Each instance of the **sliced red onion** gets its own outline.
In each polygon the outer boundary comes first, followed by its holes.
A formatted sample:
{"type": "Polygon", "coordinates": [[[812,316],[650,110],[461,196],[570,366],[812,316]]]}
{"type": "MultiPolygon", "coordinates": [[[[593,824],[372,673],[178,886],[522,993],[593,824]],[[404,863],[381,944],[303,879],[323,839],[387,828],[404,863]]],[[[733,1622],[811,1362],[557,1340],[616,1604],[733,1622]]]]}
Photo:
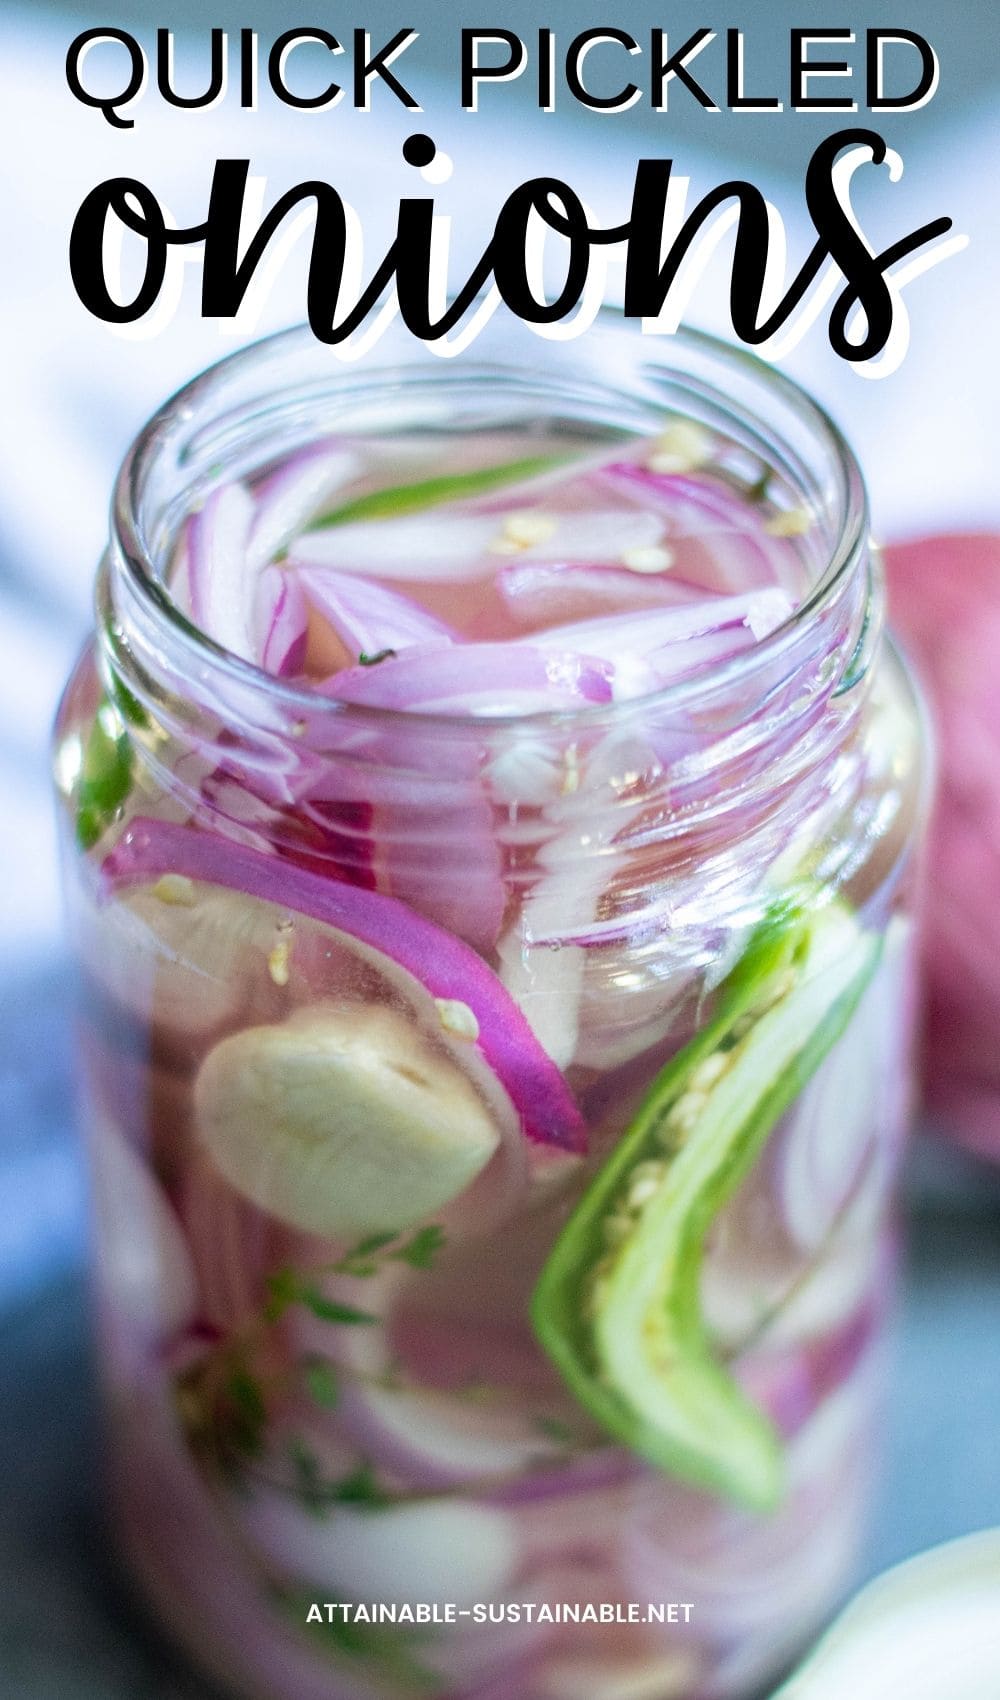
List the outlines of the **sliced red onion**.
{"type": "Polygon", "coordinates": [[[555,831],[536,856],[542,876],[526,896],[517,917],[498,945],[502,979],[530,1022],[538,1040],[557,1064],[564,1068],[577,1057],[586,950],[577,936],[594,926],[602,897],[624,861],[613,842],[641,812],[643,802],[621,803],[615,778],[624,763],[634,759],[645,772],[653,758],[647,748],[633,749],[631,734],[609,733],[583,755],[578,754],[580,788],[550,802],[544,815],[555,831]],[[581,819],[579,795],[596,799],[594,804],[581,819]]]}
{"type": "Polygon", "coordinates": [[[532,527],[507,535],[513,519],[508,507],[507,515],[434,511],[371,522],[352,522],[300,535],[290,547],[290,558],[300,565],[318,565],[397,581],[442,582],[473,581],[493,576],[506,555],[522,561],[541,560],[608,563],[630,551],[655,546],[663,535],[663,521],[657,514],[636,507],[609,511],[544,514],[537,506],[526,510],[540,535],[537,541],[520,543],[518,537],[531,537],[532,527]]]}
{"type": "Polygon", "coordinates": [[[357,454],[336,445],[322,444],[309,447],[284,462],[255,489],[256,507],[248,540],[247,559],[250,570],[256,572],[287,547],[296,534],[317,517],[343,488],[360,474],[363,465],[357,454]]]}
{"type": "Polygon", "coordinates": [[[347,669],[329,678],[321,688],[324,694],[345,702],[422,713],[477,715],[488,717],[553,711],[591,703],[605,703],[611,700],[611,670],[605,662],[560,643],[550,643],[546,633],[544,649],[522,642],[443,646],[439,644],[415,646],[374,666],[347,669]]]}
{"type": "Polygon", "coordinates": [[[248,566],[247,545],[254,514],[253,500],[241,484],[227,484],[211,492],[201,510],[190,517],[187,528],[188,605],[193,622],[218,645],[248,661],[257,655],[253,624],[253,611],[256,576],[248,566]]]}
{"type": "Polygon", "coordinates": [[[911,974],[912,925],[897,915],[888,928],[879,966],[844,1036],[797,1101],[780,1147],[780,1195],[784,1224],[794,1244],[809,1252],[822,1245],[861,1182],[872,1195],[874,1212],[881,1210],[908,1105],[900,1100],[894,1085],[905,1072],[906,1030],[899,1011],[905,1007],[905,988],[911,974]]]}
{"type": "MultiPolygon", "coordinates": [[[[303,777],[293,811],[315,843],[316,857],[329,856],[331,870],[395,896],[485,954],[495,946],[508,898],[480,736],[462,730],[441,739],[429,738],[417,714],[387,724],[376,719],[357,725],[331,713],[327,702],[322,714],[310,719],[299,741],[303,777]]],[[[378,707],[375,676],[408,663],[415,650],[350,673],[378,707]]],[[[430,671],[436,673],[438,656],[445,660],[454,652],[447,644],[434,649],[430,671]]]]}
{"type": "MultiPolygon", "coordinates": [[[[448,778],[388,764],[405,761],[411,743],[403,734],[374,736],[356,758],[310,757],[316,772],[294,801],[281,851],[302,865],[396,897],[484,954],[494,947],[507,903],[503,863],[491,804],[479,777],[478,757],[468,764],[457,758],[448,778]]],[[[443,765],[451,771],[453,750],[439,752],[443,765]]]]}
{"type": "MultiPolygon", "coordinates": [[[[775,1644],[787,1630],[797,1638],[827,1607],[831,1592],[842,1582],[856,1545],[860,1513],[857,1450],[865,1444],[871,1413],[871,1385],[864,1386],[860,1403],[853,1383],[824,1403],[788,1448],[789,1493],[776,1514],[755,1518],[666,1483],[651,1484],[645,1504],[637,1498],[623,1527],[622,1555],[631,1598],[693,1600],[704,1632],[736,1641],[772,1666],[775,1644]],[[824,1429],[823,1446],[813,1450],[813,1427],[824,1429]]],[[[772,1670],[755,1672],[754,1688],[772,1670]]]]}
{"type": "MultiPolygon", "coordinates": [[[[761,516],[744,495],[721,479],[695,473],[659,473],[641,462],[616,461],[601,468],[600,480],[618,491],[630,491],[644,499],[653,500],[672,519],[679,507],[693,532],[730,528],[745,531],[752,525],[758,530],[761,516]]],[[[670,531],[683,529],[674,522],[670,531]]]]}
{"type": "MultiPolygon", "coordinates": [[[[507,1611],[499,1622],[483,1623],[461,1620],[447,1634],[422,1651],[422,1663],[439,1676],[442,1692],[466,1700],[506,1700],[535,1693],[532,1657],[561,1634],[556,1624],[539,1620],[539,1614],[507,1611]]],[[[592,1597],[593,1575],[564,1567],[555,1568],[517,1580],[513,1587],[489,1603],[504,1609],[531,1600],[552,1602],[592,1597]]],[[[579,1690],[573,1700],[581,1700],[579,1690]]]]}
{"type": "Polygon", "coordinates": [[[379,888],[388,892],[483,953],[492,950],[499,933],[507,902],[501,855],[494,828],[493,810],[478,785],[453,785],[443,811],[428,804],[407,810],[405,815],[376,808],[373,821],[373,850],[375,877],[379,888]]]}
{"type": "Polygon", "coordinates": [[[282,677],[298,673],[304,664],[308,637],[308,611],[303,589],[292,574],[270,565],[261,574],[255,591],[255,653],[264,669],[275,676],[282,677]]]}
{"type": "Polygon", "coordinates": [[[763,529],[764,512],[755,508],[744,495],[720,480],[694,474],[661,474],[638,462],[615,462],[603,468],[599,478],[618,494],[631,492],[637,500],[655,504],[667,525],[669,546],[675,558],[674,571],[710,590],[727,593],[778,584],[797,602],[808,588],[808,573],[801,550],[793,540],[773,536],[763,529]]]}
{"type": "Polygon", "coordinates": [[[872,1144],[882,1136],[881,1120],[877,1115],[877,1085],[884,1064],[877,1046],[877,1031],[870,1029],[865,1011],[867,997],[856,1013],[848,1031],[796,1104],[794,1115],[782,1145],[781,1201],[783,1220],[794,1242],[808,1251],[820,1246],[873,1156],[872,1144]]]}
{"type": "Polygon", "coordinates": [[[231,1502],[252,1542],[281,1573],[335,1591],[338,1598],[413,1604],[429,1600],[453,1601],[461,1609],[495,1597],[511,1583],[518,1563],[517,1531],[511,1519],[499,1508],[454,1499],[428,1500],[369,1509],[340,1504],[332,1515],[318,1516],[287,1493],[259,1487],[251,1499],[231,1502]]]}
{"type": "Polygon", "coordinates": [[[498,521],[492,516],[444,514],[434,511],[375,522],[350,522],[326,529],[303,533],[294,540],[289,551],[290,559],[298,566],[318,566],[373,577],[426,582],[458,582],[488,578],[497,562],[488,552],[489,544],[498,534],[498,521]]]}
{"type": "Polygon", "coordinates": [[[380,957],[382,967],[391,962],[434,998],[465,1003],[479,1025],[479,1039],[468,1045],[483,1055],[518,1111],[527,1137],[576,1152],[585,1148],[585,1129],[580,1113],[559,1071],[540,1048],[520,1010],[482,959],[446,932],[391,898],[332,880],[213,835],[168,822],[135,819],[103,864],[102,874],[109,893],[173,873],[286,907],[335,929],[380,957]]]}
{"type": "Polygon", "coordinates": [[[163,1342],[193,1323],[198,1309],[198,1285],[180,1220],[150,1170],[114,1124],[103,1118],[95,1129],[93,1139],[93,1200],[96,1216],[97,1276],[101,1292],[119,1313],[119,1321],[137,1333],[145,1344],[163,1342]]]}
{"type": "MultiPolygon", "coordinates": [[[[699,650],[693,639],[719,639],[719,654],[734,651],[751,640],[760,640],[778,627],[791,613],[791,602],[778,586],[738,595],[705,599],[665,608],[611,615],[549,628],[544,633],[544,645],[599,655],[624,672],[636,660],[650,663],[664,679],[690,669],[684,655],[691,652],[712,659],[720,658],[699,650]]],[[[517,641],[538,643],[537,635],[517,641]]]]}
{"type": "Polygon", "coordinates": [[[450,644],[459,641],[459,634],[410,599],[372,580],[315,566],[299,568],[295,578],[308,600],[330,625],[348,650],[355,655],[377,656],[388,650],[396,652],[412,646],[450,644]]]}
{"type": "Polygon", "coordinates": [[[579,1495],[577,1503],[585,1504],[584,1516],[593,1521],[595,1507],[614,1503],[612,1496],[617,1495],[619,1511],[625,1502],[625,1491],[641,1491],[647,1476],[646,1466],[629,1451],[610,1445],[603,1445],[568,1458],[562,1463],[498,1484],[489,1490],[488,1501],[510,1507],[538,1507],[543,1517],[553,1502],[579,1495]]]}
{"type": "Polygon", "coordinates": [[[538,1042],[559,1068],[565,1069],[575,1057],[579,1027],[579,1008],[584,962],[583,951],[574,946],[538,946],[535,939],[548,927],[565,923],[567,914],[590,920],[608,874],[596,852],[593,858],[582,855],[579,834],[554,837],[539,857],[546,872],[525,899],[515,922],[499,942],[498,955],[503,983],[524,1014],[538,1042]],[[573,868],[569,859],[576,854],[577,866],[573,868]]]}
{"type": "MultiPolygon", "coordinates": [[[[656,547],[664,537],[664,524],[660,515],[646,508],[618,507],[607,510],[575,510],[541,515],[553,523],[551,532],[517,548],[516,559],[523,561],[568,561],[605,565],[619,561],[630,552],[656,547]]],[[[502,532],[499,545],[505,540],[502,532]]]]}
{"type": "MultiPolygon", "coordinates": [[[[148,1362],[129,1390],[128,1418],[116,1432],[116,1445],[108,1450],[112,1485],[121,1516],[122,1537],[133,1567],[172,1635],[223,1685],[236,1680],[269,1695],[283,1693],[297,1700],[330,1700],[331,1665],[295,1622],[261,1610],[261,1571],[214,1488],[210,1486],[189,1451],[166,1388],[148,1362]],[[205,1600],[205,1577],[213,1578],[210,1609],[205,1600]]],[[[344,1700],[370,1700],[370,1684],[339,1665],[336,1684],[344,1700]]]]}
{"type": "Polygon", "coordinates": [[[533,560],[517,560],[500,570],[495,583],[510,615],[524,626],[539,627],[547,623],[565,622],[568,614],[580,620],[604,614],[624,614],[638,610],[660,609],[704,594],[666,571],[645,574],[622,566],[600,566],[563,561],[546,562],[533,560]]]}
{"type": "Polygon", "coordinates": [[[546,1438],[532,1420],[532,1414],[511,1404],[491,1411],[483,1401],[431,1389],[393,1390],[353,1380],[343,1387],[337,1416],[360,1447],[410,1489],[467,1488],[469,1483],[518,1476],[558,1454],[558,1444],[546,1438]]]}
{"type": "Polygon", "coordinates": [[[565,760],[560,745],[526,728],[516,730],[496,753],[492,754],[484,771],[491,797],[506,810],[515,812],[526,807],[543,807],[559,796],[566,778],[565,760]]]}
{"type": "Polygon", "coordinates": [[[862,1366],[871,1367],[873,1344],[884,1318],[885,1297],[872,1297],[871,1285],[853,1312],[804,1345],[773,1345],[767,1330],[733,1366],[740,1385],[757,1406],[766,1411],[786,1441],[795,1443],[811,1424],[817,1412],[825,1409],[829,1419],[825,1428],[818,1428],[817,1448],[799,1456],[797,1467],[804,1480],[812,1473],[811,1457],[821,1468],[820,1450],[826,1458],[831,1440],[843,1444],[836,1421],[835,1397],[862,1366]]]}
{"type": "MultiPolygon", "coordinates": [[[[887,1181],[884,1164],[876,1160],[869,1164],[831,1233],[822,1253],[804,1270],[802,1253],[777,1228],[773,1235],[773,1251],[766,1261],[740,1237],[738,1202],[720,1221],[716,1245],[712,1245],[702,1276],[703,1301],[709,1330],[719,1349],[729,1355],[743,1351],[748,1340],[766,1338],[767,1349],[812,1349],[816,1341],[842,1329],[857,1315],[873,1288],[892,1279],[889,1258],[878,1236],[878,1220],[884,1212],[887,1181]]],[[[754,1227],[765,1215],[773,1219],[777,1209],[767,1187],[745,1197],[746,1233],[753,1237],[754,1227]]]]}
{"type": "MultiPolygon", "coordinates": [[[[363,839],[370,886],[396,897],[486,954],[495,945],[507,903],[503,862],[483,766],[481,740],[464,732],[441,743],[428,738],[415,713],[409,723],[355,727],[332,719],[326,704],[325,721],[306,731],[300,745],[319,741],[322,749],[312,758],[316,772],[296,807],[329,844],[335,863],[341,862],[343,822],[364,814],[363,839]]],[[[439,644],[415,647],[371,666],[354,668],[333,677],[323,689],[334,693],[344,678],[354,699],[382,707],[385,695],[395,699],[401,693],[385,691],[398,672],[414,682],[402,699],[413,702],[418,685],[435,694],[459,647],[439,644]]],[[[350,866],[357,866],[358,834],[350,827],[350,866]]],[[[464,697],[456,706],[459,713],[468,712],[464,697]]]]}
{"type": "Polygon", "coordinates": [[[211,1161],[197,1153],[187,1157],[178,1191],[178,1207],[197,1277],[198,1323],[209,1330],[227,1336],[242,1329],[257,1316],[266,1296],[266,1276],[288,1256],[288,1235],[271,1218],[244,1199],[223,1178],[211,1161]]]}
{"type": "MultiPolygon", "coordinates": [[[[792,604],[782,590],[771,587],[739,597],[721,597],[664,610],[583,622],[579,635],[615,663],[615,698],[626,699],[654,690],[703,668],[718,665],[763,639],[784,622],[792,611],[792,604]]],[[[556,636],[563,642],[574,627],[557,628],[556,636]]]]}

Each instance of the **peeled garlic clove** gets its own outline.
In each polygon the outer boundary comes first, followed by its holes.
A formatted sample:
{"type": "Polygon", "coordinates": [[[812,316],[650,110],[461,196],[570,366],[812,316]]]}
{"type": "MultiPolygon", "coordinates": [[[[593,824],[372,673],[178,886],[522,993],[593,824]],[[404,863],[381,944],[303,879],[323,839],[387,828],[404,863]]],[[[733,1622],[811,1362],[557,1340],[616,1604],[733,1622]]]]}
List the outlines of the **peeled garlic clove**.
{"type": "Polygon", "coordinates": [[[281,1024],[249,1028],[223,1039],[208,1054],[196,1078],[194,1099],[197,1133],[224,1178],[250,1201],[297,1229],[333,1239],[401,1229],[426,1218],[461,1193],[485,1165],[498,1144],[499,1130],[467,1078],[394,1010],[377,1006],[325,1004],[308,1007],[281,1024]]]}

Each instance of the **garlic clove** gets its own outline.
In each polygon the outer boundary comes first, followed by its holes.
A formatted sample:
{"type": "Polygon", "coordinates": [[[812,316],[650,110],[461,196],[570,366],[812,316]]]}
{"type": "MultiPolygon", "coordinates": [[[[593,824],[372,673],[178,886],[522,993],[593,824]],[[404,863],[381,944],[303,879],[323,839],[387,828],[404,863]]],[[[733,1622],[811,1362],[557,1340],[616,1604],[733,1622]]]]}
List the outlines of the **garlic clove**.
{"type": "Polygon", "coordinates": [[[394,1010],[378,1006],[323,1003],[301,1010],[283,1023],[245,1029],[221,1040],[207,1055],[195,1082],[196,1132],[226,1181],[255,1204],[296,1229],[334,1239],[399,1230],[427,1218],[460,1194],[484,1167],[497,1146],[500,1131],[465,1075],[394,1010]]]}

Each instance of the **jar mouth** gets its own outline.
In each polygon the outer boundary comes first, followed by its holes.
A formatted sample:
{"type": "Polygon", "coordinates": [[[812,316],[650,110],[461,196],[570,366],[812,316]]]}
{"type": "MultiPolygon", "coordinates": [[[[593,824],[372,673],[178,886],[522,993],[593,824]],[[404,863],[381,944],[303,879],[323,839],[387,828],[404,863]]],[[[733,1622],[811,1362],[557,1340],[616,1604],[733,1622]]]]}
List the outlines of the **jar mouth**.
{"type": "MultiPolygon", "coordinates": [[[[219,645],[186,617],[167,592],[143,516],[145,489],[152,471],[168,445],[182,464],[186,450],[176,442],[231,384],[264,363],[276,371],[297,360],[327,392],[351,371],[342,354],[317,343],[309,327],[299,326],[254,342],[216,362],[182,387],[153,414],[127,452],[114,486],[112,568],[121,567],[129,596],[181,670],[236,688],[243,702],[255,691],[291,722],[303,715],[368,725],[420,727],[452,734],[617,724],[652,713],[664,721],[741,689],[800,644],[803,636],[856,579],[866,560],[869,524],[868,494],[854,453],[832,418],[801,386],[746,349],[688,326],[665,338],[646,337],[615,308],[604,308],[582,342],[616,339],[650,376],[690,385],[688,394],[728,405],[730,383],[781,405],[797,428],[823,454],[839,503],[836,540],[824,571],[788,617],[753,646],[654,690],[616,703],[582,703],[567,707],[485,715],[431,712],[341,702],[304,685],[282,680],[219,645]],[[691,376],[687,368],[712,367],[713,384],[691,376]],[[320,367],[323,355],[340,362],[320,367]]],[[[543,382],[536,364],[470,352],[458,361],[444,360],[439,350],[411,339],[402,357],[356,369],[370,391],[381,383],[392,389],[474,367],[484,379],[543,382]]],[[[833,694],[851,689],[866,673],[872,634],[870,587],[866,586],[858,636],[833,694]]],[[[571,361],[577,343],[552,345],[513,318],[498,313],[491,329],[506,339],[532,338],[543,351],[558,346],[571,361]]],[[[751,404],[731,411],[729,417],[744,424],[756,417],[751,404]]],[[[257,390],[258,403],[265,403],[270,392],[257,390]]]]}

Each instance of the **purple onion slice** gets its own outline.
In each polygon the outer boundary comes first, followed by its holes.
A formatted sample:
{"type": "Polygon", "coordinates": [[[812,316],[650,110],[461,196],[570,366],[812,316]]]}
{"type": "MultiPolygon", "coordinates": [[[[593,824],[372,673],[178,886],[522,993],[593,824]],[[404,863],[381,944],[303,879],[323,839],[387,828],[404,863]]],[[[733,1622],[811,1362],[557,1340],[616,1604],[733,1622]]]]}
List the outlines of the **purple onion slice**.
{"type": "Polygon", "coordinates": [[[447,1006],[463,1005],[478,1028],[478,1037],[468,1040],[487,1062],[519,1114],[527,1138],[574,1153],[585,1149],[585,1124],[562,1075],[537,1042],[521,1012],[489,967],[468,947],[394,898],[331,880],[258,851],[185,826],[142,818],[134,820],[103,864],[102,875],[108,895],[171,874],[241,892],[255,899],[279,904],[333,928],[400,969],[447,1006]]]}
{"type": "Polygon", "coordinates": [[[458,633],[409,598],[374,581],[328,568],[313,566],[299,568],[295,578],[308,601],[328,623],[349,652],[371,659],[388,651],[397,652],[415,645],[450,644],[459,641],[458,633]]]}

